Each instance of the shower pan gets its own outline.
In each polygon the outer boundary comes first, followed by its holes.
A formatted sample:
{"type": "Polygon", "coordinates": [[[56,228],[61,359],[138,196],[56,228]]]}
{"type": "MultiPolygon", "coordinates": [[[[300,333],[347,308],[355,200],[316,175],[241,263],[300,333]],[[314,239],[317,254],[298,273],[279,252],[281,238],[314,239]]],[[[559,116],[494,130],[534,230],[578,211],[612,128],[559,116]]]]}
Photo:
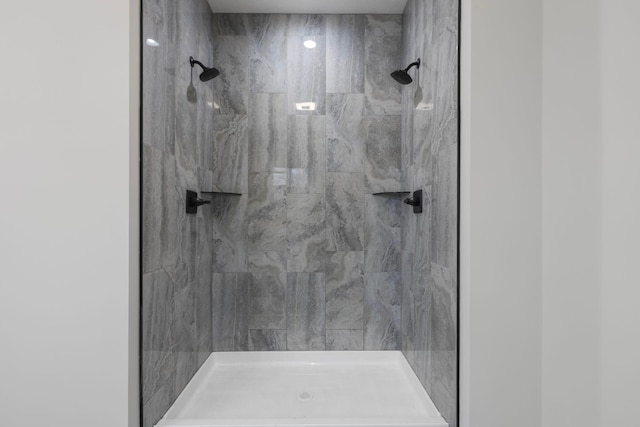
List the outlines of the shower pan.
{"type": "Polygon", "coordinates": [[[211,427],[306,427],[404,427],[448,427],[405,359],[400,352],[243,352],[215,353],[210,356],[162,419],[157,423],[156,427],[181,427],[188,426],[211,427]]]}

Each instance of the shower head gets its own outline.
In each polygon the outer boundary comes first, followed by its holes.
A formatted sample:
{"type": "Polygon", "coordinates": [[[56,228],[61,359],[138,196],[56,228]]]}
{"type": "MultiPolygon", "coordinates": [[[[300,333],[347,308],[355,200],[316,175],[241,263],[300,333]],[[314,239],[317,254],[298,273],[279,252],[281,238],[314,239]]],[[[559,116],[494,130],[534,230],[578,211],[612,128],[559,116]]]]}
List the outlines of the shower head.
{"type": "Polygon", "coordinates": [[[413,79],[409,76],[408,72],[411,68],[415,66],[419,69],[421,61],[418,57],[417,62],[414,62],[407,67],[403,70],[397,70],[391,73],[391,77],[399,83],[405,85],[412,83],[413,79]]]}
{"type": "Polygon", "coordinates": [[[220,74],[219,70],[215,68],[210,68],[205,66],[200,62],[196,60],[192,57],[189,59],[192,69],[196,64],[200,66],[203,70],[199,77],[202,82],[206,82],[212,80],[220,74]]]}

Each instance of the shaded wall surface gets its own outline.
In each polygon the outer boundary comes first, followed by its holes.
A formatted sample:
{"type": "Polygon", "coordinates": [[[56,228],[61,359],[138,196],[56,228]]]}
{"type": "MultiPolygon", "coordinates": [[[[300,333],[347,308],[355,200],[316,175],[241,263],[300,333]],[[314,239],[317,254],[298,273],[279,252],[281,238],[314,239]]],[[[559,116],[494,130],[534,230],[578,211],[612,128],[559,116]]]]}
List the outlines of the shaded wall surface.
{"type": "Polygon", "coordinates": [[[185,191],[209,187],[212,183],[213,167],[211,152],[211,137],[214,113],[208,103],[213,100],[213,88],[199,82],[195,72],[192,96],[186,97],[191,80],[190,54],[205,63],[213,62],[213,34],[211,30],[212,15],[206,0],[144,0],[143,5],[143,64],[143,198],[142,363],[143,426],[152,426],[166,411],[211,351],[211,306],[212,224],[209,212],[203,209],[196,215],[186,215],[185,210],[185,191]]]}
{"type": "Polygon", "coordinates": [[[457,426],[457,294],[458,124],[458,3],[454,0],[409,0],[403,15],[403,63],[408,64],[421,57],[422,64],[412,85],[404,86],[402,94],[402,176],[404,185],[412,190],[423,189],[425,198],[423,214],[415,215],[409,211],[404,211],[402,223],[402,350],[436,405],[451,426],[457,426]]]}
{"type": "Polygon", "coordinates": [[[399,190],[401,185],[401,88],[388,75],[400,65],[402,15],[303,15],[215,14],[213,21],[215,63],[222,75],[214,81],[213,160],[214,181],[222,190],[242,193],[242,197],[216,196],[213,208],[213,350],[400,350],[400,199],[372,196],[374,192],[399,190]],[[298,103],[315,103],[313,111],[296,109],[298,103]],[[302,43],[311,38],[317,46],[309,50],[302,43]]]}

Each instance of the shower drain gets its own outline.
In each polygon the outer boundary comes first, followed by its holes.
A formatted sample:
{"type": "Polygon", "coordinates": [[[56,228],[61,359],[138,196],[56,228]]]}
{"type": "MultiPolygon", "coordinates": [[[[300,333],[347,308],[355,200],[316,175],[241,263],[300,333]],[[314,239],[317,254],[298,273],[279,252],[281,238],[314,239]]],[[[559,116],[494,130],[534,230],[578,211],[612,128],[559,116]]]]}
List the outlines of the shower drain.
{"type": "Polygon", "coordinates": [[[311,399],[312,397],[312,395],[310,393],[306,392],[302,392],[298,395],[298,399],[301,401],[307,401],[311,399]]]}

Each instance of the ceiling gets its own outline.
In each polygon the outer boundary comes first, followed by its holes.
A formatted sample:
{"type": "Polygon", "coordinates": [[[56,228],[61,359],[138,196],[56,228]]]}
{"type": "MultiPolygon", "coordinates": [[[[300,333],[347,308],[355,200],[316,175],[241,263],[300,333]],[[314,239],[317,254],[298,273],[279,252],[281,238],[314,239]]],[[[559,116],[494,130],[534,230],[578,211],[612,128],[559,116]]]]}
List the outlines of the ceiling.
{"type": "Polygon", "coordinates": [[[316,14],[401,14],[408,0],[207,0],[215,13],[293,13],[316,14]]]}

